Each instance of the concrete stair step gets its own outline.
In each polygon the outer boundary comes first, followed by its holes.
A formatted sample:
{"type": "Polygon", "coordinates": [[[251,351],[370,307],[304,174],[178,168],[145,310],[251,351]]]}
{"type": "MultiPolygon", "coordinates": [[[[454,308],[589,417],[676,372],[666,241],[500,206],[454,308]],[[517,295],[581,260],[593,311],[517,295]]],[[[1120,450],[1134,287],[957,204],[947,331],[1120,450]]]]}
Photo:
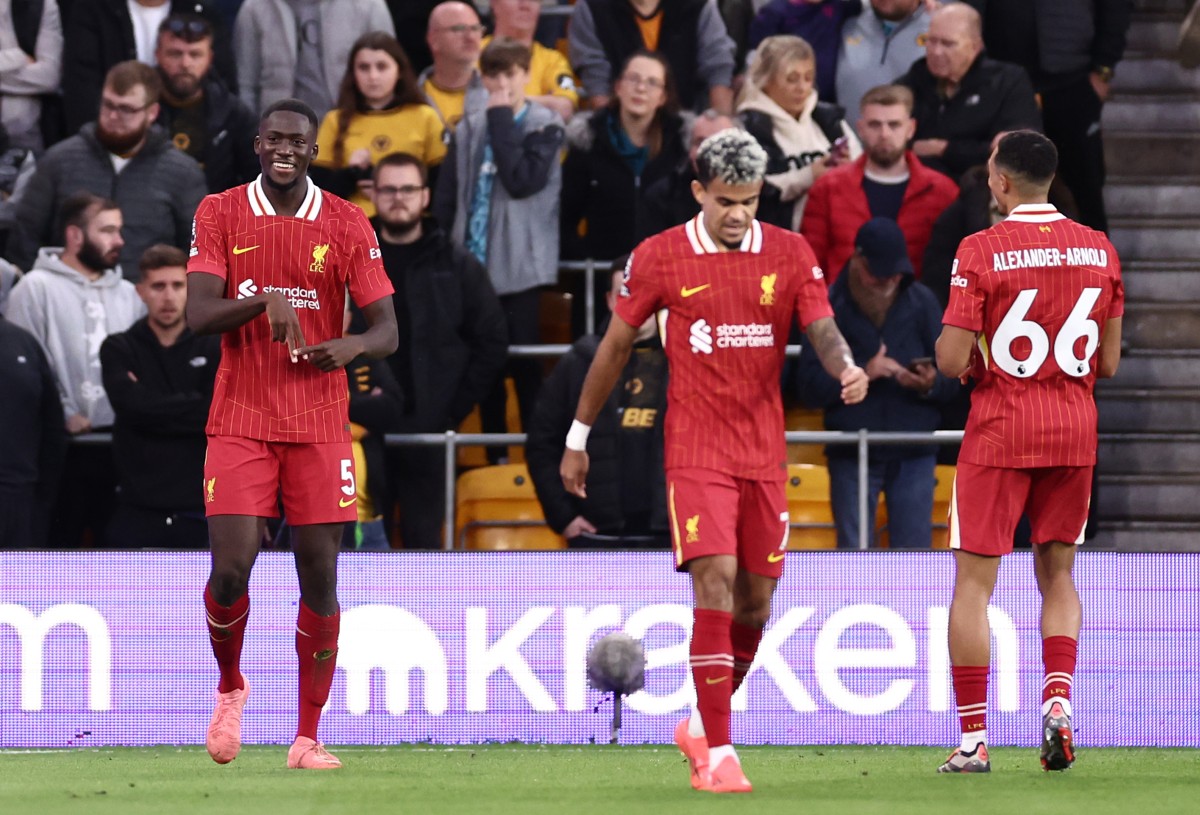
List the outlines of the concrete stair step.
{"type": "Polygon", "coordinates": [[[1190,7],[1191,0],[1134,0],[1133,6],[1134,10],[1133,20],[1138,21],[1159,16],[1179,21],[1190,7]]]}
{"type": "Polygon", "coordinates": [[[1191,176],[1200,173],[1200,138],[1196,131],[1186,132],[1167,132],[1156,130],[1122,130],[1114,132],[1106,130],[1104,136],[1105,157],[1107,166],[1120,169],[1122,173],[1130,175],[1163,177],[1164,182],[1181,175],[1191,176]]]}
{"type": "Polygon", "coordinates": [[[1100,475],[1097,505],[1098,518],[1103,521],[1171,521],[1200,523],[1200,501],[1195,500],[1200,487],[1200,475],[1183,474],[1159,475],[1100,475]]]}
{"type": "Polygon", "coordinates": [[[1122,180],[1109,180],[1104,191],[1106,206],[1110,218],[1130,217],[1135,218],[1164,217],[1171,218],[1200,217],[1200,184],[1186,183],[1170,183],[1150,185],[1139,179],[1127,184],[1122,180]]]}
{"type": "Polygon", "coordinates": [[[1097,465],[1102,475],[1200,475],[1200,433],[1139,433],[1135,434],[1102,434],[1100,439],[1097,465]]]}
{"type": "Polygon", "coordinates": [[[1140,260],[1169,260],[1176,261],[1195,260],[1200,248],[1200,219],[1183,220],[1175,223],[1159,220],[1124,219],[1113,219],[1110,223],[1109,237],[1122,258],[1136,258],[1140,260]]]}
{"type": "Polygon", "coordinates": [[[1159,432],[1191,432],[1200,426],[1200,389],[1176,389],[1122,388],[1115,385],[1099,388],[1096,395],[1099,417],[1099,428],[1102,433],[1159,432]]]}
{"type": "Polygon", "coordinates": [[[1122,337],[1131,348],[1182,349],[1200,349],[1200,303],[1186,302],[1128,302],[1126,306],[1122,329],[1122,337]]]}
{"type": "MultiPolygon", "coordinates": [[[[1171,132],[1190,133],[1200,127],[1200,108],[1195,94],[1130,94],[1114,93],[1104,107],[1101,120],[1106,137],[1125,131],[1140,131],[1152,129],[1158,132],[1171,132]]],[[[1118,165],[1112,165],[1109,169],[1125,171],[1118,165]]]]}
{"type": "Polygon", "coordinates": [[[1200,551],[1200,524],[1187,522],[1099,521],[1097,536],[1086,544],[1088,550],[1110,550],[1136,552],[1191,552],[1200,551]]]}
{"type": "MultiPolygon", "coordinates": [[[[1160,389],[1192,389],[1200,382],[1200,350],[1170,351],[1149,351],[1138,349],[1124,353],[1116,376],[1110,380],[1104,380],[1098,383],[1098,389],[1102,392],[1110,388],[1155,390],[1160,389]]],[[[1200,472],[1200,457],[1196,467],[1200,472]]]]}
{"type": "Polygon", "coordinates": [[[1200,72],[1183,68],[1174,57],[1174,47],[1168,51],[1151,57],[1131,58],[1127,55],[1119,65],[1112,83],[1113,92],[1135,93],[1150,92],[1150,93],[1192,91],[1200,90],[1200,72]]]}
{"type": "MultiPolygon", "coordinates": [[[[1158,15],[1133,20],[1127,33],[1126,56],[1140,54],[1158,54],[1162,55],[1173,54],[1177,46],[1179,34],[1179,21],[1174,19],[1165,19],[1158,15]]],[[[1124,70],[1122,65],[1119,70],[1124,70]]]]}
{"type": "Polygon", "coordinates": [[[1122,273],[1127,303],[1144,302],[1165,302],[1200,301],[1200,264],[1190,260],[1158,262],[1127,261],[1122,257],[1122,273]]]}

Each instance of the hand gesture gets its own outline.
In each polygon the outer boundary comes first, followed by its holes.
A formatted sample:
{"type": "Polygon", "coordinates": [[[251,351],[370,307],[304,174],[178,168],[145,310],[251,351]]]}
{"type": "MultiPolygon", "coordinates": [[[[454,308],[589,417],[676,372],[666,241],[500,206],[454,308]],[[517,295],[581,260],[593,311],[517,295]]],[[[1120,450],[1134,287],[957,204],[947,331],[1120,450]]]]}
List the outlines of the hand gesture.
{"type": "Polygon", "coordinates": [[[879,350],[866,364],[866,373],[870,381],[885,378],[895,377],[903,368],[897,361],[887,355],[886,344],[881,343],[879,350]]]}
{"type": "Polygon", "coordinates": [[[362,352],[362,343],[354,334],[343,337],[333,339],[310,346],[304,346],[296,349],[294,353],[319,369],[324,372],[331,372],[344,367],[362,352]]]}
{"type": "Polygon", "coordinates": [[[291,361],[296,363],[298,356],[298,349],[304,346],[305,341],[298,317],[294,309],[284,295],[276,292],[267,295],[266,315],[271,329],[271,338],[273,342],[283,342],[287,343],[291,361]]]}
{"type": "Polygon", "coordinates": [[[868,390],[868,375],[864,370],[856,365],[850,365],[843,370],[839,380],[842,386],[841,396],[843,403],[849,405],[856,404],[864,400],[868,390]]]}
{"type": "Polygon", "coordinates": [[[577,451],[565,448],[560,467],[560,474],[564,487],[568,493],[586,499],[586,479],[589,467],[589,459],[586,451],[577,451]]]}

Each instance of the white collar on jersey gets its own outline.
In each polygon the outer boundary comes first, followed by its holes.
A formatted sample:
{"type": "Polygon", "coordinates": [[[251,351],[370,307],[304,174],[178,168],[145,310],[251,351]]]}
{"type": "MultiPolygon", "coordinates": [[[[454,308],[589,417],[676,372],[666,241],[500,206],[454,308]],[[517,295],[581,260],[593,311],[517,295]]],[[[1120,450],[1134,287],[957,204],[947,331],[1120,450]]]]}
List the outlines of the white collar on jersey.
{"type": "Polygon", "coordinates": [[[1011,210],[1006,220],[1025,223],[1048,223],[1066,218],[1052,204],[1045,204],[1021,204],[1011,210]]]}
{"type": "MultiPolygon", "coordinates": [[[[262,189],[262,175],[260,174],[254,181],[247,185],[247,194],[250,207],[256,216],[273,216],[277,215],[273,207],[262,189]]],[[[305,197],[294,217],[315,221],[320,211],[323,198],[322,191],[306,175],[307,192],[305,197]]]]}
{"type": "MultiPolygon", "coordinates": [[[[685,224],[686,235],[694,251],[697,255],[716,253],[722,251],[706,231],[701,214],[685,224]]],[[[761,224],[755,219],[747,231],[739,248],[741,252],[761,253],[763,237],[761,224]]]]}

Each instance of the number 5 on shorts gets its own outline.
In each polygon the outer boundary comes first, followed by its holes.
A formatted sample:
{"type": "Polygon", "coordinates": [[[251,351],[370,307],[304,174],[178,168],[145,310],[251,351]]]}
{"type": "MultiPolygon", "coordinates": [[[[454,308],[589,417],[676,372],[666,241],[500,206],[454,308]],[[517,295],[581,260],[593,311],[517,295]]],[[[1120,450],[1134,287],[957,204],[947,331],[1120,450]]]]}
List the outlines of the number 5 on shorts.
{"type": "Polygon", "coordinates": [[[354,474],[352,468],[352,459],[343,459],[340,461],[341,473],[340,479],[346,483],[341,486],[341,491],[347,496],[354,496],[356,493],[356,487],[354,474]]]}

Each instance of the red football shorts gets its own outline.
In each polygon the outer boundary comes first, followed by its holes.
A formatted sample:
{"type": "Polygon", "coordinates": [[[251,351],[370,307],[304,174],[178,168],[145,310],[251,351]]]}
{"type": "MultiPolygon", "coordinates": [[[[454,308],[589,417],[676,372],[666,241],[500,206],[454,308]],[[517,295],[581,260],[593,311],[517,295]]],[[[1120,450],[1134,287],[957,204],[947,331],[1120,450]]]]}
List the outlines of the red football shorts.
{"type": "Polygon", "coordinates": [[[784,479],[773,481],[745,480],[711,470],[695,468],[681,468],[667,471],[668,509],[677,568],[683,570],[686,563],[694,558],[716,555],[731,555],[737,557],[739,569],[778,579],[782,574],[789,533],[789,528],[784,479]]]}
{"type": "Polygon", "coordinates": [[[278,517],[278,498],[281,494],[287,523],[293,526],[356,521],[356,481],[350,442],[314,443],[284,443],[229,436],[209,436],[203,482],[206,515],[241,515],[261,517],[278,517]]]}
{"type": "Polygon", "coordinates": [[[949,519],[949,548],[987,556],[998,556],[1011,553],[1015,529],[1023,513],[1028,516],[1031,526],[1031,542],[1036,545],[1055,541],[1082,544],[1090,502],[1093,467],[998,468],[959,462],[954,480],[949,519]]]}

